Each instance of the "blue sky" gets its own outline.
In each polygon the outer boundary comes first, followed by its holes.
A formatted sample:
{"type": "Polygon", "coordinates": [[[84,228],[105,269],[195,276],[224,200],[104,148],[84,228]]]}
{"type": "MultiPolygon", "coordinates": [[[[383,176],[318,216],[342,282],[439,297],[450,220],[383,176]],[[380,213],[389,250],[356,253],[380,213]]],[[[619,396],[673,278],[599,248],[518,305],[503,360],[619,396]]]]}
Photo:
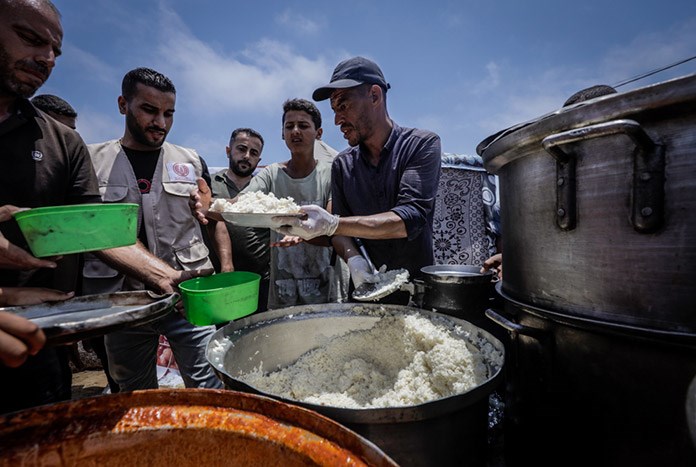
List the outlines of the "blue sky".
{"type": "MultiPolygon", "coordinates": [[[[368,57],[379,63],[392,87],[388,95],[389,114],[400,125],[429,129],[441,135],[443,152],[474,155],[477,143],[499,130],[555,110],[575,91],[594,84],[612,84],[696,54],[696,0],[651,1],[595,0],[573,1],[410,1],[353,0],[349,2],[316,1],[132,0],[54,0],[62,14],[65,33],[63,53],[52,75],[39,93],[54,93],[68,100],[79,112],[78,129],[88,144],[123,136],[123,117],[118,114],[116,102],[124,72],[139,66],[149,66],[169,76],[177,87],[177,105],[174,125],[167,141],[196,149],[211,166],[227,166],[224,148],[234,127],[250,126],[261,132],[266,140],[262,164],[287,160],[290,155],[281,138],[282,101],[292,97],[310,98],[313,89],[327,82],[336,63],[355,54],[368,57]]],[[[624,91],[696,72],[696,60],[618,89],[624,91]]],[[[327,101],[317,104],[324,118],[324,140],[339,151],[347,145],[335,126],[327,101]]]]}

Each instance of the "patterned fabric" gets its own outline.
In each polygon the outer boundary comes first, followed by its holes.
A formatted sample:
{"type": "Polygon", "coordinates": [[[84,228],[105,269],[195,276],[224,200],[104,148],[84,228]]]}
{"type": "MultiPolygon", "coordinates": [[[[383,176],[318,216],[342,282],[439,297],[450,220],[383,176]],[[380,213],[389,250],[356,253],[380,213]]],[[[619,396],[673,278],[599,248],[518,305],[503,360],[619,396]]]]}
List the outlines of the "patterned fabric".
{"type": "Polygon", "coordinates": [[[478,156],[443,154],[442,161],[442,170],[436,200],[433,227],[433,247],[435,264],[480,265],[495,252],[495,238],[500,235],[499,208],[496,192],[497,178],[484,170],[482,159],[478,156]]]}

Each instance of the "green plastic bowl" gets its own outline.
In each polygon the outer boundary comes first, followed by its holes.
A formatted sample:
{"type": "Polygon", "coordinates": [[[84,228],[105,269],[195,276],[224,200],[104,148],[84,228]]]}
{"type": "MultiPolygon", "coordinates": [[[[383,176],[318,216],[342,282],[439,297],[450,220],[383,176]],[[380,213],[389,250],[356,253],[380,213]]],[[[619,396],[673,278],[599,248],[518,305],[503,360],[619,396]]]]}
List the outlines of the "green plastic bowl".
{"type": "Polygon", "coordinates": [[[178,284],[180,289],[187,320],[195,325],[202,326],[219,324],[247,316],[255,312],[258,306],[259,288],[261,276],[253,272],[235,271],[191,279],[178,284]]]}
{"type": "Polygon", "coordinates": [[[84,204],[35,208],[13,214],[34,256],[41,257],[61,255],[99,250],[135,244],[137,235],[138,204],[130,203],[112,203],[108,204],[84,204]]]}

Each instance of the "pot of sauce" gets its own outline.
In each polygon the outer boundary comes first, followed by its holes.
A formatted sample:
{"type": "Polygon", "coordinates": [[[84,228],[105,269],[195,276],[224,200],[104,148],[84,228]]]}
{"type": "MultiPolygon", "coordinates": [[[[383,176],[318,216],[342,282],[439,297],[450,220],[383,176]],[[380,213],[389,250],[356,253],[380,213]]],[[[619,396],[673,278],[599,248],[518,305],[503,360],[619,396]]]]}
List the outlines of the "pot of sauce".
{"type": "Polygon", "coordinates": [[[198,389],[136,391],[91,398],[38,407],[0,417],[0,466],[30,465],[56,465],[69,466],[88,465],[111,466],[137,465],[160,466],[242,465],[325,466],[373,466],[396,467],[395,463],[373,444],[337,423],[312,411],[261,396],[222,390],[198,389]]]}

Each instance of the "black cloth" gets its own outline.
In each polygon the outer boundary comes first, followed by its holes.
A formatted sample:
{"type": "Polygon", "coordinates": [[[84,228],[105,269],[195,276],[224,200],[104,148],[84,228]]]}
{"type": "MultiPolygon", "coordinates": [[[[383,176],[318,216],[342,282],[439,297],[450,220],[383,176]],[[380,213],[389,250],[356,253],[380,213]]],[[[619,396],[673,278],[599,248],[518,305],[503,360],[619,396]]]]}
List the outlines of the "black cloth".
{"type": "MultiPolygon", "coordinates": [[[[135,150],[122,145],[122,147],[131,165],[141,194],[148,194],[151,189],[153,177],[159,158],[161,152],[159,148],[154,150],[146,151],[135,150]]],[[[138,234],[138,239],[142,242],[145,247],[149,249],[145,226],[142,222],[138,234]]]]}
{"type": "MultiPolygon", "coordinates": [[[[0,173],[0,205],[10,204],[20,207],[36,207],[101,202],[97,182],[87,148],[78,133],[40,112],[27,100],[19,100],[16,114],[0,123],[0,157],[3,169],[0,173]]],[[[59,347],[46,347],[19,368],[8,368],[0,365],[0,412],[8,412],[48,403],[69,399],[71,375],[66,350],[59,347]]],[[[10,287],[23,286],[59,288],[58,283],[76,283],[77,273],[77,261],[73,261],[69,270],[65,270],[65,262],[61,261],[57,270],[17,271],[0,269],[0,286],[10,287]]],[[[0,232],[14,244],[29,250],[25,240],[14,219],[0,224],[0,232]]]]}
{"type": "MultiPolygon", "coordinates": [[[[261,280],[259,294],[259,312],[266,311],[268,304],[268,294],[270,282],[270,230],[261,228],[248,228],[226,223],[232,245],[232,254],[235,270],[253,272],[261,275],[261,280]]],[[[226,174],[226,169],[213,175],[211,187],[213,196],[231,199],[237,196],[241,190],[236,185],[226,174]]]]}
{"type": "Polygon", "coordinates": [[[335,157],[332,167],[332,198],[333,212],[341,216],[364,216],[391,211],[397,214],[404,221],[408,238],[383,240],[362,240],[376,268],[386,263],[388,270],[406,268],[412,277],[420,276],[420,267],[433,264],[432,229],[435,202],[441,166],[441,148],[439,136],[429,131],[400,127],[394,123],[392,131],[381,153],[378,165],[372,166],[364,149],[360,146],[348,148],[335,157]]]}

